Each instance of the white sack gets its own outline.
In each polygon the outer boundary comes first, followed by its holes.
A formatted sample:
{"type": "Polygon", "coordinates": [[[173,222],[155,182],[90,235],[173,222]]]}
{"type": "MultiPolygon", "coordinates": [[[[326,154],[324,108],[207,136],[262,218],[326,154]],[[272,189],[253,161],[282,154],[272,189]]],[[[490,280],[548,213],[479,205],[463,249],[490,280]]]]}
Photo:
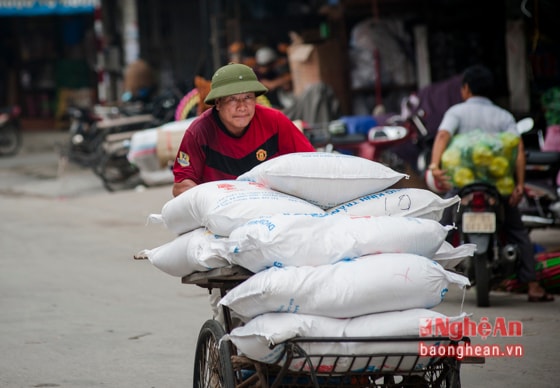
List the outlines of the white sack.
{"type": "Polygon", "coordinates": [[[156,171],[160,169],[159,161],[156,153],[157,133],[158,128],[152,128],[135,132],[131,137],[130,142],[130,147],[126,158],[133,164],[137,166],[140,171],[156,171]]]}
{"type": "MultiPolygon", "coordinates": [[[[253,319],[243,326],[234,329],[222,338],[232,341],[239,351],[249,358],[266,363],[278,362],[282,365],[285,360],[280,358],[284,349],[283,342],[296,336],[311,337],[373,337],[396,336],[419,336],[420,330],[429,322],[435,332],[435,319],[440,318],[454,323],[464,320],[465,314],[455,317],[449,317],[434,311],[423,309],[412,309],[410,310],[380,313],[345,319],[339,319],[300,314],[278,313],[263,314],[253,319]]],[[[418,342],[372,342],[356,343],[339,341],[323,343],[300,343],[307,354],[312,355],[334,354],[353,355],[400,353],[418,354],[418,342]]],[[[368,365],[365,359],[360,360],[351,367],[353,371],[380,369],[385,357],[375,357],[368,365]]],[[[334,357],[326,357],[320,366],[323,371],[332,371],[334,357]]],[[[343,359],[335,371],[342,371],[343,367],[348,367],[353,360],[353,356],[343,359]]],[[[304,361],[296,360],[289,368],[296,371],[304,361]]],[[[310,357],[316,366],[319,357],[310,357]]],[[[427,337],[423,343],[434,344],[427,337]]],[[[428,362],[430,358],[426,357],[424,362],[428,362]]]]}
{"type": "MultiPolygon", "coordinates": [[[[260,216],[286,212],[295,213],[324,213],[323,210],[301,199],[269,189],[260,184],[247,181],[224,180],[204,183],[196,186],[184,192],[165,203],[162,209],[161,218],[166,227],[177,234],[181,234],[204,226],[217,235],[228,236],[234,228],[252,219],[260,216]]],[[[156,219],[158,215],[154,215],[150,219],[156,219]]]]}
{"type": "Polygon", "coordinates": [[[139,174],[141,179],[144,184],[148,186],[152,186],[168,184],[173,184],[174,180],[174,176],[172,170],[168,168],[156,170],[154,171],[140,170],[139,174]]]}
{"type": "Polygon", "coordinates": [[[355,198],[385,189],[407,176],[392,169],[380,163],[356,156],[323,152],[303,152],[283,155],[264,162],[238,177],[237,180],[248,180],[258,182],[272,189],[301,198],[324,209],[333,207],[355,198]]]}
{"type": "MultiPolygon", "coordinates": [[[[157,152],[157,147],[158,137],[163,133],[180,131],[184,132],[194,120],[194,118],[190,118],[185,120],[175,121],[165,124],[161,126],[137,131],[131,136],[130,143],[130,147],[126,158],[133,164],[136,165],[141,172],[158,172],[163,170],[157,152]]],[[[147,174],[148,178],[154,176],[153,174],[147,174]]],[[[167,167],[165,170],[169,170],[167,167]]]]}
{"type": "Polygon", "coordinates": [[[253,272],[258,272],[272,266],[315,266],[334,263],[344,259],[350,259],[369,254],[382,253],[411,253],[431,258],[440,247],[448,233],[449,227],[445,227],[436,221],[418,218],[385,216],[373,217],[368,216],[358,217],[343,215],[336,216],[305,214],[277,214],[272,216],[256,218],[233,230],[224,246],[229,252],[221,254],[233,263],[244,267],[253,272]]]}
{"type": "Polygon", "coordinates": [[[401,189],[390,189],[370,194],[357,198],[325,211],[330,215],[343,214],[358,216],[366,215],[377,216],[385,215],[388,216],[399,216],[416,217],[430,219],[437,221],[441,219],[444,209],[457,203],[460,201],[460,196],[455,196],[448,199],[443,199],[438,195],[428,190],[416,188],[405,188],[401,189]]]}
{"type": "Polygon", "coordinates": [[[316,315],[337,318],[344,318],[388,311],[422,308],[431,308],[442,302],[450,284],[456,284],[461,288],[471,284],[467,277],[447,271],[435,261],[414,254],[386,253],[387,254],[368,255],[352,260],[314,267],[307,266],[299,267],[270,268],[258,273],[229,291],[220,302],[247,320],[261,314],[271,312],[281,312],[316,315]]]}
{"type": "Polygon", "coordinates": [[[228,261],[212,249],[211,243],[222,238],[211,233],[203,228],[199,228],[179,236],[167,243],[152,249],[145,249],[139,252],[135,257],[146,257],[157,268],[164,272],[173,276],[182,277],[197,271],[207,271],[211,269],[229,265],[228,261]]]}
{"type": "Polygon", "coordinates": [[[454,269],[458,265],[464,260],[468,258],[473,256],[476,250],[476,244],[469,243],[460,245],[456,247],[446,241],[444,241],[440,248],[436,253],[433,258],[437,262],[441,265],[446,269],[454,269]]]}

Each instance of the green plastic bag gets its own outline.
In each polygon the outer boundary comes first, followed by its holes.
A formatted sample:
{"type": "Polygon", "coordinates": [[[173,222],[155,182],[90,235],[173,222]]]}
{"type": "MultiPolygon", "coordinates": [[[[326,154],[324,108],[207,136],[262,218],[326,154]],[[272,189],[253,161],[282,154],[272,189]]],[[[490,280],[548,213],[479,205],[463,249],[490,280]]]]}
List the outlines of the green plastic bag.
{"type": "Polygon", "coordinates": [[[441,162],[442,168],[446,170],[453,186],[459,188],[475,182],[486,182],[495,186],[502,195],[510,195],[513,191],[515,184],[514,176],[518,145],[520,140],[519,136],[510,132],[504,132],[497,134],[486,133],[481,130],[477,130],[455,136],[443,154],[441,162]]]}

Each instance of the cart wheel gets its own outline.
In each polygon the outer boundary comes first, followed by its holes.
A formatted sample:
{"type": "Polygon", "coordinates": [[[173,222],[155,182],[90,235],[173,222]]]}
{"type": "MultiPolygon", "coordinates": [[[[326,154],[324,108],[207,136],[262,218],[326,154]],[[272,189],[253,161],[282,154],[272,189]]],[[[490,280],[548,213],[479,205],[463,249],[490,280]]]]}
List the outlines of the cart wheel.
{"type": "Polygon", "coordinates": [[[452,388],[461,388],[460,375],[460,363],[457,359],[453,358],[451,359],[447,359],[445,365],[446,372],[445,387],[452,388]]]}
{"type": "Polygon", "coordinates": [[[201,328],[198,339],[195,356],[195,360],[193,382],[193,388],[235,388],[235,377],[231,359],[231,348],[229,342],[225,341],[221,343],[218,341],[225,335],[225,331],[220,323],[215,320],[207,320],[201,328]]]}
{"type": "Polygon", "coordinates": [[[489,296],[490,290],[490,270],[488,262],[488,253],[486,252],[481,254],[477,254],[473,257],[474,265],[475,278],[476,284],[476,298],[478,307],[486,307],[490,306],[489,296]]]}
{"type": "Polygon", "coordinates": [[[419,377],[415,379],[408,377],[405,379],[406,383],[403,387],[426,388],[461,388],[460,377],[460,362],[455,358],[449,357],[447,358],[438,360],[438,364],[433,366],[435,367],[427,371],[423,378],[419,377]]]}

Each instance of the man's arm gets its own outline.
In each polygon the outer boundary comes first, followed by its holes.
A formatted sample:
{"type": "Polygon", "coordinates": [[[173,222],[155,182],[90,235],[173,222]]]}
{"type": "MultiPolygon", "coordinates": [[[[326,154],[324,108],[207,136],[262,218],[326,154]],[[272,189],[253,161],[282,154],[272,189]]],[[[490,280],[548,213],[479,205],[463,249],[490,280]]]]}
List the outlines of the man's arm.
{"type": "Polygon", "coordinates": [[[196,186],[197,185],[194,181],[189,179],[186,179],[180,182],[176,182],[173,184],[172,193],[174,197],[175,197],[187,190],[192,188],[196,186]]]}
{"type": "Polygon", "coordinates": [[[523,197],[524,189],[525,172],[526,166],[526,161],[523,141],[520,139],[517,152],[518,152],[516,160],[515,170],[516,180],[516,185],[510,197],[509,202],[511,206],[517,206],[523,197]]]}
{"type": "Polygon", "coordinates": [[[446,171],[440,168],[441,158],[443,154],[449,143],[451,136],[450,132],[440,129],[437,133],[432,149],[431,162],[429,168],[432,172],[434,178],[439,185],[446,190],[450,190],[451,186],[449,182],[449,178],[446,174],[446,171]]]}
{"type": "Polygon", "coordinates": [[[285,86],[291,82],[292,78],[290,73],[285,73],[281,75],[274,79],[261,79],[260,82],[266,87],[270,90],[274,90],[280,87],[284,87],[285,86]]]}

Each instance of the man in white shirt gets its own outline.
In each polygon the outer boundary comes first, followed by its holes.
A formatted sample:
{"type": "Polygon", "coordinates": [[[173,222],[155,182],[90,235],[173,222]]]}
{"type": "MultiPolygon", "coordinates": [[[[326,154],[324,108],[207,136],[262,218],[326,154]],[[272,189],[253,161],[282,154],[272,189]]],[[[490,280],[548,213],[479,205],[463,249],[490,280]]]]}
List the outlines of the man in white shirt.
{"type": "MultiPolygon", "coordinates": [[[[449,108],[446,112],[439,127],[432,149],[432,156],[429,168],[438,187],[448,191],[448,195],[455,195],[458,190],[452,188],[449,177],[440,166],[442,156],[453,136],[475,130],[483,130],[489,133],[512,132],[517,134],[515,119],[511,113],[493,103],[489,98],[493,90],[494,82],[492,73],[485,66],[472,66],[464,71],[461,89],[461,94],[464,101],[449,108]]],[[[523,142],[519,141],[515,172],[516,183],[512,193],[505,202],[505,220],[504,224],[509,241],[518,245],[520,256],[520,267],[518,271],[518,279],[528,285],[528,300],[532,302],[542,302],[555,300],[553,296],[549,294],[541,287],[536,278],[534,250],[527,231],[522,222],[520,213],[517,206],[522,198],[525,175],[525,156],[523,142]]]]}

